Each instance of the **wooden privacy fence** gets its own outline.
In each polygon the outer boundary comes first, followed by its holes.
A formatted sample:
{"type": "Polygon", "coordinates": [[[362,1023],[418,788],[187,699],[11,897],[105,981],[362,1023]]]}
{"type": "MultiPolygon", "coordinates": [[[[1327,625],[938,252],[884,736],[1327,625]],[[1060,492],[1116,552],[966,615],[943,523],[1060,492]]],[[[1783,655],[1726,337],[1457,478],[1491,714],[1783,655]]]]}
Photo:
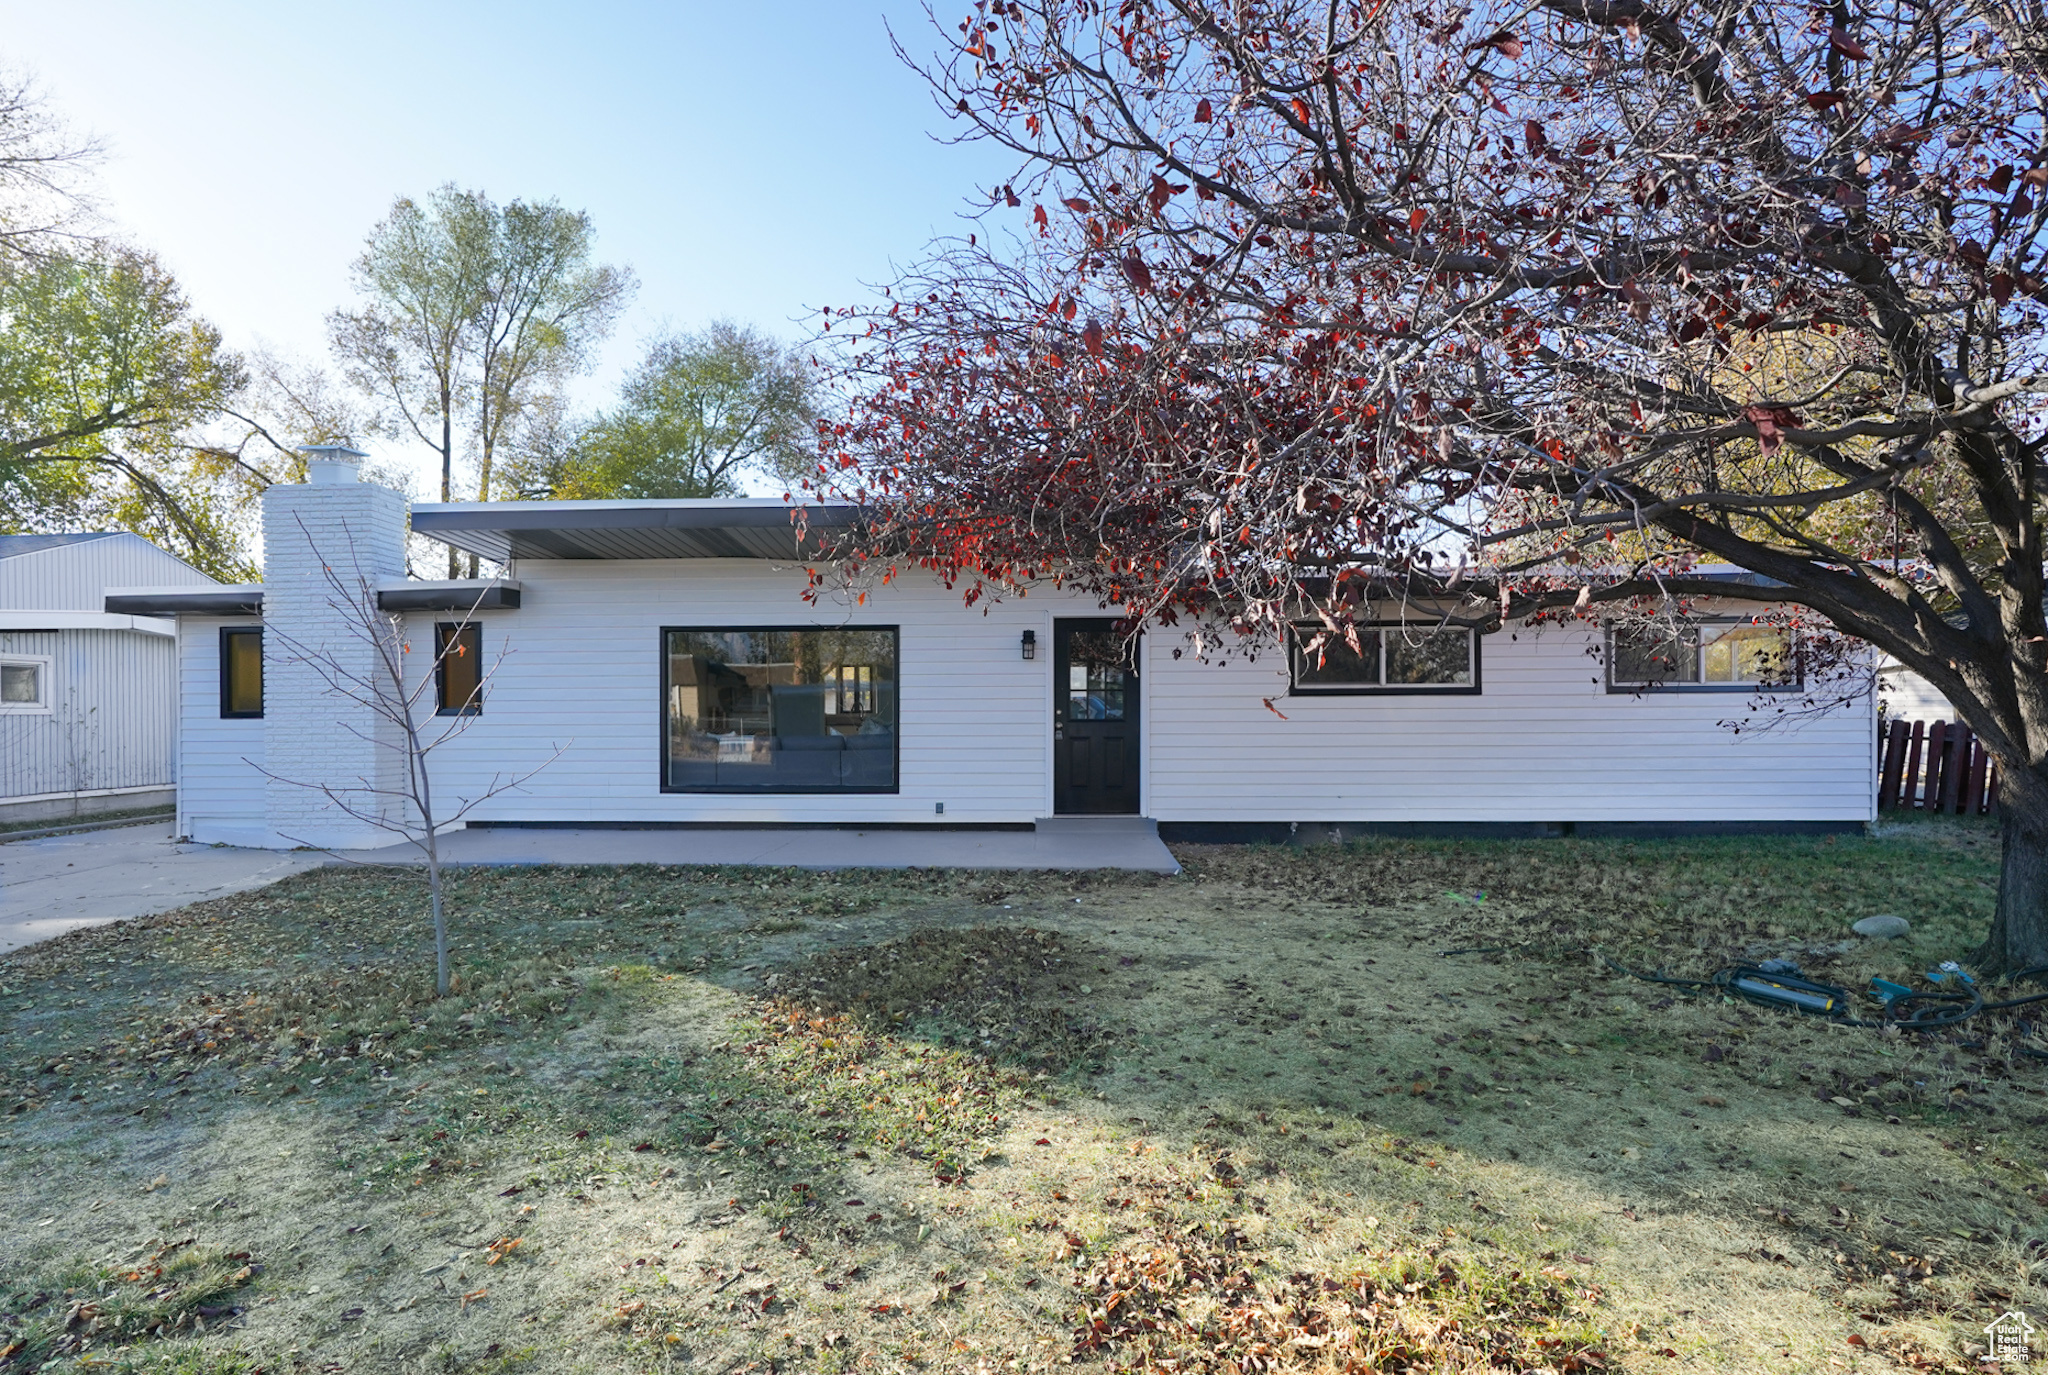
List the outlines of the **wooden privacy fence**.
{"type": "Polygon", "coordinates": [[[1960,723],[1907,721],[1892,721],[1885,730],[1878,798],[1878,810],[1918,810],[1966,815],[1986,814],[1995,809],[1998,784],[1997,765],[1967,727],[1960,723]]]}

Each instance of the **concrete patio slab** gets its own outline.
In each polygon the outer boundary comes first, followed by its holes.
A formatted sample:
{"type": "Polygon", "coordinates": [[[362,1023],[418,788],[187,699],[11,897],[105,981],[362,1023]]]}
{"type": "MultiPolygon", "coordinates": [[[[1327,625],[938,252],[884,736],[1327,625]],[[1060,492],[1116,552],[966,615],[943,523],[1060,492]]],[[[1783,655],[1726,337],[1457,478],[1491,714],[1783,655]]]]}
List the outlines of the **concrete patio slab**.
{"type": "Polygon", "coordinates": [[[237,849],[176,842],[169,821],[0,843],[0,951],[15,949],[77,928],[166,911],[194,902],[256,888],[332,860],[317,853],[237,849]]]}
{"type": "MultiPolygon", "coordinates": [[[[1059,818],[1042,820],[1032,831],[770,829],[477,828],[450,833],[440,841],[445,862],[478,866],[631,864],[784,866],[808,869],[937,868],[1044,870],[1117,869],[1175,874],[1180,868],[1148,819],[1135,818],[1059,818]]],[[[262,886],[321,865],[350,862],[413,865],[422,854],[412,843],[335,855],[312,851],[276,851],[190,844],[173,840],[169,822],[0,843],[0,951],[11,950],[76,929],[158,912],[262,886]]]]}
{"type": "MultiPolygon", "coordinates": [[[[1172,874],[1180,868],[1149,820],[1134,818],[1062,818],[1040,822],[1036,831],[986,831],[931,828],[875,829],[657,829],[482,827],[451,833],[439,841],[444,862],[483,866],[623,864],[783,866],[808,869],[931,868],[1047,870],[1121,869],[1172,874]]],[[[384,863],[419,863],[420,848],[409,843],[346,855],[349,860],[384,863]]]]}

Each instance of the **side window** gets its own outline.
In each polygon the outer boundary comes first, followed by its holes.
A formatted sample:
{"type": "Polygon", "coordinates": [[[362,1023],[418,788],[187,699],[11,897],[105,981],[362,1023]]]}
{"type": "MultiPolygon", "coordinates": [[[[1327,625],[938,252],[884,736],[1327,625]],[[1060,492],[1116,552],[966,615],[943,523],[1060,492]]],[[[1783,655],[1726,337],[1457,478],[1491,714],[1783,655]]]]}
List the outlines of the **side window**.
{"type": "Polygon", "coordinates": [[[481,627],[474,623],[439,623],[436,628],[435,641],[437,665],[437,715],[480,715],[482,703],[481,627]]]}
{"type": "Polygon", "coordinates": [[[263,631],[259,628],[227,627],[220,634],[220,716],[224,719],[254,719],[263,717],[263,631]]]}
{"type": "Polygon", "coordinates": [[[50,710],[50,683],[51,659],[40,656],[32,657],[0,654],[0,713],[29,714],[47,714],[50,710]]]}
{"type": "Polygon", "coordinates": [[[1793,631],[1783,627],[1722,620],[1681,627],[1616,626],[1608,629],[1608,691],[1633,693],[1649,689],[1764,691],[1799,690],[1802,680],[1793,631]]]}
{"type": "Polygon", "coordinates": [[[1290,646],[1291,692],[1296,695],[1332,694],[1473,693],[1479,692],[1478,636],[1470,628],[1417,622],[1389,622],[1355,626],[1356,649],[1348,636],[1328,633],[1315,622],[1295,625],[1290,646]]]}

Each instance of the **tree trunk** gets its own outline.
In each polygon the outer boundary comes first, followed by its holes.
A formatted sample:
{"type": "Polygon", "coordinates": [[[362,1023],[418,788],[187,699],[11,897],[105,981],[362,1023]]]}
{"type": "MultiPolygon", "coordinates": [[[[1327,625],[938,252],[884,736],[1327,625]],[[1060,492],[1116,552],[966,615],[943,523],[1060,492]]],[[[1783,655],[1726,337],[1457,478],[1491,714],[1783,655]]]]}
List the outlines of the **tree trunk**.
{"type": "Polygon", "coordinates": [[[1981,975],[1996,976],[2048,965],[2048,817],[2010,796],[2002,786],[1999,802],[2002,824],[2002,869],[1996,911],[1987,940],[1973,958],[1981,975]]]}
{"type": "MultiPolygon", "coordinates": [[[[441,455],[442,463],[441,502],[447,503],[452,501],[452,398],[449,388],[444,384],[441,393],[442,433],[441,455]]],[[[451,581],[460,577],[458,562],[459,552],[451,545],[448,550],[448,576],[451,581]]]]}
{"type": "MultiPolygon", "coordinates": [[[[481,425],[484,432],[482,446],[478,498],[478,502],[488,502],[493,469],[494,449],[488,426],[488,406],[485,402],[485,418],[481,425]]],[[[467,577],[474,580],[479,576],[479,560],[477,554],[472,553],[467,556],[467,577]]]]}
{"type": "Polygon", "coordinates": [[[426,824],[425,844],[436,960],[436,996],[447,996],[451,989],[451,977],[445,905],[436,836],[430,819],[426,824]]]}

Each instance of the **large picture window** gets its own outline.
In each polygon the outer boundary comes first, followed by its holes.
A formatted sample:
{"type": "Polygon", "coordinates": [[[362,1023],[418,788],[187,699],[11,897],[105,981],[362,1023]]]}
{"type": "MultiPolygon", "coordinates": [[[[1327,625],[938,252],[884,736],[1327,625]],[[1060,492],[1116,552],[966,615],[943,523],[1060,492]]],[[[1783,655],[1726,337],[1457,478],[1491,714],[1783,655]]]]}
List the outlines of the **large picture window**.
{"type": "Polygon", "coordinates": [[[848,627],[828,629],[739,628],[668,628],[662,632],[664,686],[663,791],[752,792],[894,792],[897,787],[897,628],[848,627]]]}
{"type": "Polygon", "coordinates": [[[1356,627],[1357,649],[1343,634],[1328,634],[1318,622],[1295,625],[1290,648],[1292,693],[1303,695],[1329,694],[1472,693],[1480,691],[1478,638],[1470,628],[1427,622],[1365,624],[1356,627]]]}
{"type": "Polygon", "coordinates": [[[1801,686],[1792,632],[1785,627],[1722,621],[1674,628],[1629,626],[1609,628],[1607,648],[1608,690],[1633,693],[1650,689],[1762,691],[1796,690],[1801,686]]]}
{"type": "Polygon", "coordinates": [[[263,717],[263,680],[262,629],[230,627],[222,630],[220,638],[220,716],[225,719],[253,719],[263,717]]]}

